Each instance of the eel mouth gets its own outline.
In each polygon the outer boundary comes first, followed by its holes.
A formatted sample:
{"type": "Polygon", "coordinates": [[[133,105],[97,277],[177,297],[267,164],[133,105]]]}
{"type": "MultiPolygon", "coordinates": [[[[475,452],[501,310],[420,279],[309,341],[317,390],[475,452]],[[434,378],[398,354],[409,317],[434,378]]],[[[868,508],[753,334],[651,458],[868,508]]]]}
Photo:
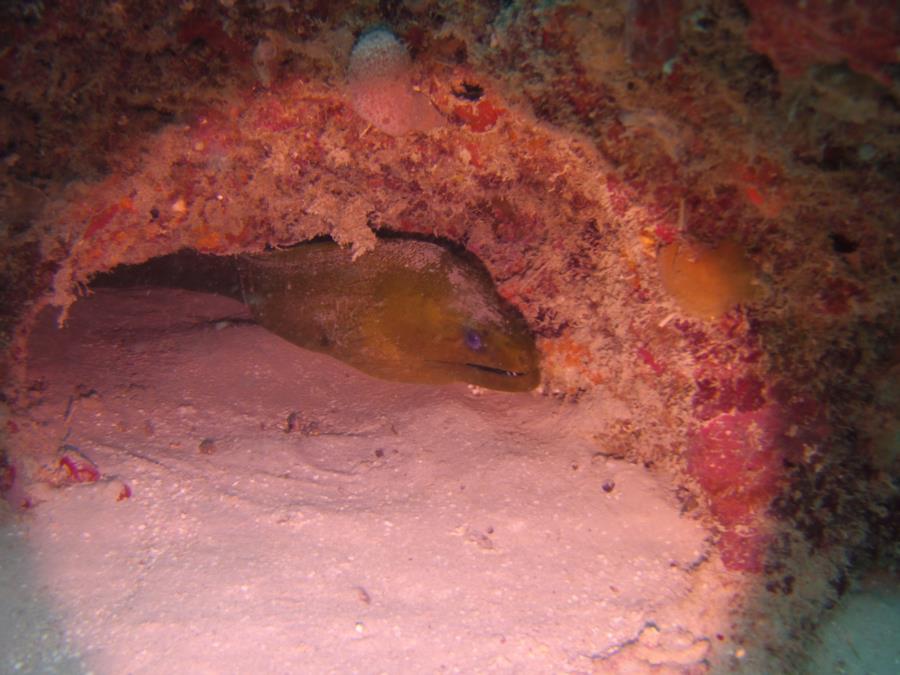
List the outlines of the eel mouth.
{"type": "Polygon", "coordinates": [[[465,362],[461,363],[449,361],[432,360],[431,362],[446,365],[467,367],[486,374],[511,378],[519,378],[528,376],[531,373],[528,371],[522,371],[508,370],[482,364],[465,362]]]}
{"type": "Polygon", "coordinates": [[[513,371],[475,363],[466,363],[463,365],[485,373],[506,377],[518,378],[528,375],[528,372],[524,371],[513,371]]]}
{"type": "Polygon", "coordinates": [[[532,374],[529,370],[508,370],[494,366],[487,366],[482,363],[460,363],[456,361],[439,361],[433,360],[429,363],[438,363],[442,365],[470,368],[479,372],[498,377],[509,378],[514,379],[522,377],[527,377],[532,374]]]}

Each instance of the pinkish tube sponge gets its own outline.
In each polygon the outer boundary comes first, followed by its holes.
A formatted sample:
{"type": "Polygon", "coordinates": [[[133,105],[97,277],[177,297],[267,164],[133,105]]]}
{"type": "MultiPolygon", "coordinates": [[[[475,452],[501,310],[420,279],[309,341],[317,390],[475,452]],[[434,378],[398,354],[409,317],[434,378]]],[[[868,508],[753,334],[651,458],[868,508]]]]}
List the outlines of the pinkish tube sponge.
{"type": "Polygon", "coordinates": [[[351,53],[348,75],[349,94],[354,111],[373,126],[390,135],[398,136],[417,131],[425,131],[441,124],[444,120],[425,95],[415,90],[412,85],[412,61],[404,44],[390,31],[380,28],[369,31],[360,37],[351,53]]]}

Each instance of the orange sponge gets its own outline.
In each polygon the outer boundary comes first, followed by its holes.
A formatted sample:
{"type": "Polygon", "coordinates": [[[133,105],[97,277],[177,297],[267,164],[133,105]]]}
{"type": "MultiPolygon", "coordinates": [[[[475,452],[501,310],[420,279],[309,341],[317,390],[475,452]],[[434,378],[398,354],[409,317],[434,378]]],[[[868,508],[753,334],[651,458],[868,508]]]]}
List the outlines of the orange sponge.
{"type": "Polygon", "coordinates": [[[713,248],[686,243],[675,243],[662,249],[658,255],[659,272],[664,288],[684,312],[698,318],[709,319],[718,318],[737,304],[751,300],[755,294],[755,268],[740,246],[732,241],[726,241],[713,248]]]}

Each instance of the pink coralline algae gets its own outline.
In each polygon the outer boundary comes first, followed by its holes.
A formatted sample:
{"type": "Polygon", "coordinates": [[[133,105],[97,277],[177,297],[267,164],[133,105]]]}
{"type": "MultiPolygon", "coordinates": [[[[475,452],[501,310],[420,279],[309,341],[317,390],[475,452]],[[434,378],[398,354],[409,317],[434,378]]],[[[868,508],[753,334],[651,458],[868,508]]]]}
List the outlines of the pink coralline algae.
{"type": "Polygon", "coordinates": [[[900,15],[894,3],[877,0],[856,0],[852,2],[833,2],[829,0],[788,1],[782,0],[748,0],[747,5],[754,19],[747,34],[753,48],[768,55],[781,73],[787,77],[800,77],[811,65],[826,63],[846,63],[855,70],[870,76],[886,86],[891,86],[890,68],[898,62],[900,15]]]}
{"type": "Polygon", "coordinates": [[[681,10],[681,0],[628,0],[626,7],[626,47],[630,62],[639,68],[652,69],[660,68],[667,61],[677,54],[679,42],[679,22],[681,10]]]}
{"type": "Polygon", "coordinates": [[[362,118],[385,133],[395,136],[400,136],[408,133],[425,131],[441,124],[443,120],[426,95],[414,89],[412,82],[412,61],[406,48],[389,30],[375,29],[361,36],[351,52],[348,76],[349,93],[353,109],[362,118]]]}
{"type": "Polygon", "coordinates": [[[770,405],[751,412],[737,412],[722,414],[704,424],[690,440],[687,454],[688,468],[709,496],[711,509],[723,528],[719,548],[723,562],[728,569],[752,572],[762,572],[768,537],[765,511],[781,488],[783,450],[781,442],[785,432],[784,412],[778,405],[770,405]]]}

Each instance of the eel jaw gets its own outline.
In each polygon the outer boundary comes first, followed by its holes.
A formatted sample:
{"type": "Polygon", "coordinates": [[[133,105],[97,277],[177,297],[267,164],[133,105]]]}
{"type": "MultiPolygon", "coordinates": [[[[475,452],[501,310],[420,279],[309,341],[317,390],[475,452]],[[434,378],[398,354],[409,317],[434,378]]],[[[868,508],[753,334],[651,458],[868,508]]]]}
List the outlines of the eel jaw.
{"type": "Polygon", "coordinates": [[[482,364],[467,362],[462,363],[450,361],[432,360],[429,362],[445,365],[470,368],[480,372],[501,377],[518,378],[525,377],[531,373],[528,371],[516,371],[499,368],[482,364]]]}
{"type": "Polygon", "coordinates": [[[483,372],[504,377],[510,377],[517,378],[526,376],[528,373],[524,371],[515,371],[507,370],[475,363],[465,363],[464,366],[483,372]]]}

